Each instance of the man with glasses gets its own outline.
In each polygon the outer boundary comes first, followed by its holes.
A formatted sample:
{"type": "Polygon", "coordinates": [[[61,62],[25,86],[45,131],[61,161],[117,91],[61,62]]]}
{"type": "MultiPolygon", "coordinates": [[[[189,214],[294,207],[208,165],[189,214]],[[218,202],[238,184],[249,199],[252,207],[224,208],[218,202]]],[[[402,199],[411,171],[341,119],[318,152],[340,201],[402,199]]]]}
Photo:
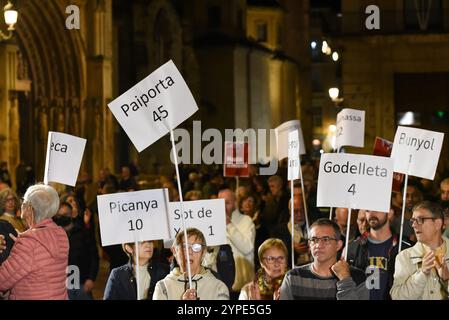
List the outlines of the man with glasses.
{"type": "Polygon", "coordinates": [[[448,267],[449,259],[449,239],[442,237],[443,217],[442,209],[440,205],[429,201],[424,201],[414,206],[412,217],[410,221],[416,235],[418,241],[414,246],[399,253],[396,259],[394,278],[394,282],[390,292],[392,299],[404,299],[441,300],[449,299],[448,289],[449,271],[448,267]]]}
{"type": "Polygon", "coordinates": [[[287,300],[365,300],[369,299],[369,292],[365,285],[365,275],[363,271],[350,267],[346,261],[342,260],[337,261],[337,254],[343,245],[339,228],[335,222],[327,219],[319,219],[310,226],[310,232],[309,245],[314,261],[309,264],[295,268],[287,273],[282,284],[280,294],[280,300],[287,300]]]}
{"type": "MultiPolygon", "coordinates": [[[[365,213],[365,218],[369,227],[368,231],[363,233],[360,237],[348,245],[347,261],[353,266],[366,272],[367,278],[367,286],[370,291],[370,300],[383,300],[390,299],[389,292],[393,282],[395,261],[398,251],[398,236],[392,233],[389,222],[394,214],[394,210],[390,209],[389,213],[366,210],[359,210],[365,213]]],[[[404,241],[402,241],[402,248],[409,248],[410,244],[404,241]]]]}

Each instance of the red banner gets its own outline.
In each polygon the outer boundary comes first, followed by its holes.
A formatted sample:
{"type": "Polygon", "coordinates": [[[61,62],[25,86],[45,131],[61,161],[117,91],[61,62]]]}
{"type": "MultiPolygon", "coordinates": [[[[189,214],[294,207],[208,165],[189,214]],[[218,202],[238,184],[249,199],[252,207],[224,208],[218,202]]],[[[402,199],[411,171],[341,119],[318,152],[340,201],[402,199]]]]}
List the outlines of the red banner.
{"type": "MultiPolygon", "coordinates": [[[[373,155],[377,156],[390,157],[392,150],[393,146],[393,142],[387,140],[382,138],[376,137],[374,145],[373,154],[373,155]]],[[[403,174],[394,172],[393,175],[393,179],[392,190],[396,192],[402,192],[401,187],[404,180],[404,176],[403,174]]]]}
{"type": "Polygon", "coordinates": [[[249,177],[249,147],[248,143],[238,142],[225,142],[225,146],[224,163],[223,167],[224,169],[224,176],[227,177],[249,177]]]}

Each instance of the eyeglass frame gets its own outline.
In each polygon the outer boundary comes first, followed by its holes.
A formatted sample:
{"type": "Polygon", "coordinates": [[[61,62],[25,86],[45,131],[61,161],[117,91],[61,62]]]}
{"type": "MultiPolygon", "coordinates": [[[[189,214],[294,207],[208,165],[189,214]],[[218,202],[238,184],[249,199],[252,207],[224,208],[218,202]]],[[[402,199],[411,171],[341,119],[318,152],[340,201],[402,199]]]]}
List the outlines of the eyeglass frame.
{"type": "Polygon", "coordinates": [[[325,245],[329,245],[332,240],[336,241],[340,241],[338,239],[327,236],[323,236],[325,237],[312,237],[309,239],[308,240],[309,244],[313,246],[319,244],[322,240],[325,245]]]}
{"type": "Polygon", "coordinates": [[[261,258],[268,263],[266,264],[271,264],[269,265],[276,264],[284,264],[286,261],[286,257],[284,256],[279,256],[275,257],[271,256],[268,256],[261,258]]]}
{"type": "MultiPolygon", "coordinates": [[[[191,251],[195,253],[199,253],[203,250],[203,246],[206,247],[203,244],[199,243],[192,243],[194,244],[187,243],[187,246],[193,250],[191,251]],[[199,245],[199,248],[197,252],[195,248],[194,250],[194,246],[197,246],[197,249],[199,245]]],[[[184,243],[178,246],[181,247],[183,251],[186,251],[186,244],[184,243]]]]}
{"type": "Polygon", "coordinates": [[[417,225],[423,225],[426,220],[435,220],[439,218],[433,217],[423,217],[413,218],[413,217],[409,219],[410,226],[413,226],[413,224],[415,221],[417,225]],[[419,222],[420,221],[422,222],[419,222]]]}

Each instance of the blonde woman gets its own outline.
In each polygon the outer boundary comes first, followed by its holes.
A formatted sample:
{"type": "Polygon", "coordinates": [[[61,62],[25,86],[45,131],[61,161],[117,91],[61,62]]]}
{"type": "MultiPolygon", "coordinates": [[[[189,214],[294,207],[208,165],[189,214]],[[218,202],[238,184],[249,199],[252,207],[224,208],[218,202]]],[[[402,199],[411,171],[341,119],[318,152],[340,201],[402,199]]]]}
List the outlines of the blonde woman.
{"type": "Polygon", "coordinates": [[[20,214],[20,201],[18,197],[14,191],[9,188],[7,188],[0,191],[0,219],[8,222],[20,233],[25,231],[26,229],[22,219],[17,215],[20,214]]]}
{"type": "Polygon", "coordinates": [[[260,245],[258,251],[258,255],[261,267],[257,272],[253,281],[243,286],[240,293],[239,300],[279,300],[279,290],[285,274],[287,270],[287,249],[282,240],[275,238],[269,238],[260,245]]]}

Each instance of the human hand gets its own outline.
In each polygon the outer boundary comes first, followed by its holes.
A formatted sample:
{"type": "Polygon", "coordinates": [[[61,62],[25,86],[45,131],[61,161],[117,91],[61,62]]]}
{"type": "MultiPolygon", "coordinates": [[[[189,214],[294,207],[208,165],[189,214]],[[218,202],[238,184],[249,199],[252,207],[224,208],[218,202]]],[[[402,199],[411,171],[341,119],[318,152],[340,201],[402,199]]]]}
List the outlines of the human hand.
{"type": "Polygon", "coordinates": [[[196,290],[194,289],[187,289],[184,293],[182,297],[182,300],[196,300],[197,296],[196,294],[196,290]]]}
{"type": "Polygon", "coordinates": [[[308,243],[302,242],[298,243],[295,243],[294,245],[294,249],[296,253],[301,254],[308,253],[309,248],[307,244],[308,243]]]}
{"type": "Polygon", "coordinates": [[[431,269],[435,266],[435,255],[433,251],[430,251],[423,257],[421,270],[422,270],[423,273],[427,275],[430,274],[431,269]]]}
{"type": "Polygon", "coordinates": [[[338,260],[331,268],[332,272],[341,280],[348,278],[352,275],[350,275],[350,270],[349,265],[346,261],[342,260],[338,260]]]}
{"type": "Polygon", "coordinates": [[[249,286],[249,300],[261,300],[260,292],[258,284],[255,282],[251,282],[249,286]]]}
{"type": "Polygon", "coordinates": [[[278,288],[278,289],[274,291],[273,298],[273,300],[280,300],[280,291],[281,287],[278,288]]]}
{"type": "Polygon", "coordinates": [[[449,279],[449,269],[446,262],[445,263],[444,259],[442,263],[440,263],[437,258],[435,261],[435,265],[438,275],[442,281],[448,281],[449,279]]]}
{"type": "Polygon", "coordinates": [[[84,216],[83,220],[85,225],[88,226],[89,226],[91,217],[92,215],[91,211],[87,208],[84,212],[84,216]]]}
{"type": "Polygon", "coordinates": [[[84,286],[84,292],[88,293],[92,291],[94,287],[94,281],[90,279],[89,279],[85,281],[84,286]]]}

